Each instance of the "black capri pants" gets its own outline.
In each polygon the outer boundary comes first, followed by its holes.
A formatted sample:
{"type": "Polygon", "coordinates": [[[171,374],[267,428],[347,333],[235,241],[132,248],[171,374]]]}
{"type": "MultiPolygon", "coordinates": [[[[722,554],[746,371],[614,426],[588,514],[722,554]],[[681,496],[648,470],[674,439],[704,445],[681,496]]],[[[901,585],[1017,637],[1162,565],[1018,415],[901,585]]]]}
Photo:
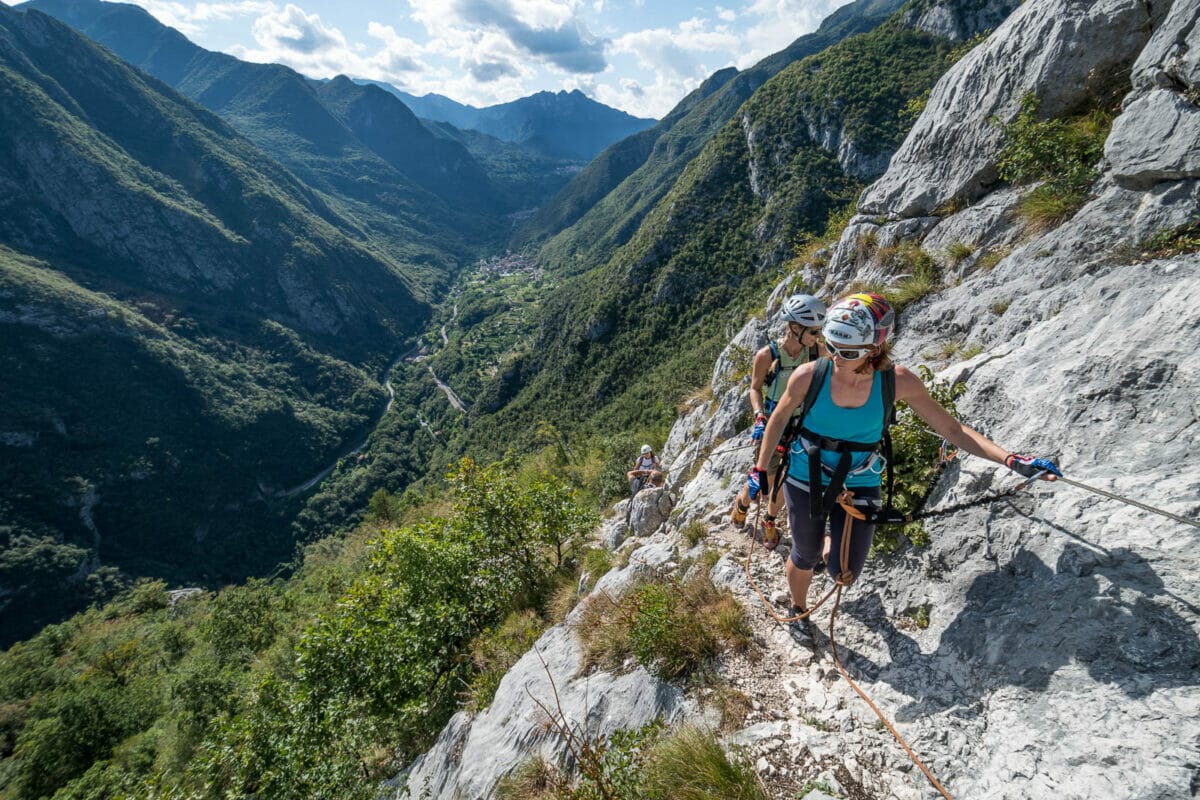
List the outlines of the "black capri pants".
{"type": "MultiPolygon", "coordinates": [[[[826,529],[810,516],[810,492],[785,481],[785,488],[792,544],[790,557],[794,566],[800,569],[809,570],[819,561],[826,529]]],[[[867,558],[876,525],[854,518],[852,526],[848,569],[856,578],[860,575],[867,558]]],[[[836,503],[828,516],[827,528],[831,539],[831,547],[827,565],[829,575],[835,578],[841,572],[840,551],[846,512],[836,503]]],[[[881,487],[850,487],[856,500],[870,499],[877,507],[881,496],[881,487]]]]}

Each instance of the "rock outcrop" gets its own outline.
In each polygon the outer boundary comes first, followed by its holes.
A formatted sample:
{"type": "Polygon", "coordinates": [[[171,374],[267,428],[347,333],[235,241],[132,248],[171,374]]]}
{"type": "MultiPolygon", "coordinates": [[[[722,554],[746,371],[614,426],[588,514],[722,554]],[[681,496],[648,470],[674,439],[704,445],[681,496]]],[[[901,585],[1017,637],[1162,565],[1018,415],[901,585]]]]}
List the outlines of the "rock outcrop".
{"type": "MultiPolygon", "coordinates": [[[[555,716],[590,736],[601,737],[617,731],[639,727],[659,718],[674,722],[691,716],[696,712],[678,687],[662,682],[639,666],[621,674],[601,672],[583,673],[583,649],[572,628],[581,609],[577,608],[563,623],[548,630],[503,678],[490,707],[475,715],[460,711],[447,724],[432,749],[418,759],[394,784],[397,798],[490,798],[497,781],[532,756],[539,755],[555,764],[567,755],[567,744],[548,721],[555,716]]],[[[599,580],[593,590],[617,597],[640,575],[674,565],[675,545],[661,536],[637,548],[626,567],[611,571],[599,580]]]]}
{"type": "Polygon", "coordinates": [[[863,193],[858,210],[865,215],[924,216],[955,200],[974,201],[998,180],[994,164],[1004,136],[1000,124],[1016,118],[1023,96],[1031,92],[1040,100],[1039,113],[1049,119],[1080,109],[1087,99],[1108,91],[1136,59],[1170,6],[1166,1],[1115,0],[1087,3],[1070,0],[1042,0],[1023,4],[1006,19],[989,38],[956,64],[933,89],[925,110],[891,161],[888,172],[863,193]]]}

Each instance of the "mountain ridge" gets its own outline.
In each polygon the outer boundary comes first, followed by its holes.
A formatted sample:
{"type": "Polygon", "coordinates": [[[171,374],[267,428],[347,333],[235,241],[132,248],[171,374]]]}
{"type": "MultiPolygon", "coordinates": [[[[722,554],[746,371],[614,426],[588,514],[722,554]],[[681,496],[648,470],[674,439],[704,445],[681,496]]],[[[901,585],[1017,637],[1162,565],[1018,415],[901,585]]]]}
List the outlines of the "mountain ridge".
{"type": "Polygon", "coordinates": [[[541,91],[509,102],[480,107],[462,104],[442,95],[431,93],[419,97],[385,82],[359,79],[355,81],[377,85],[402,100],[417,116],[488,134],[500,139],[525,146],[547,156],[589,161],[609,145],[655,124],[655,120],[637,117],[595,101],[579,90],[541,91]]]}

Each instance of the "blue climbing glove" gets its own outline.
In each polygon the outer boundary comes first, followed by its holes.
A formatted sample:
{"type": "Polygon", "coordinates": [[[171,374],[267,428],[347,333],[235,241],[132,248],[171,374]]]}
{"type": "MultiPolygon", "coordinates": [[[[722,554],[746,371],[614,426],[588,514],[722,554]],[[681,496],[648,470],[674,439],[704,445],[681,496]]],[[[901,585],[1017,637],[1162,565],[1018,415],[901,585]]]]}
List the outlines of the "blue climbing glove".
{"type": "Polygon", "coordinates": [[[755,467],[750,470],[746,483],[750,500],[754,500],[767,484],[768,476],[767,471],[755,467]]]}
{"type": "Polygon", "coordinates": [[[752,440],[757,441],[762,439],[764,432],[767,418],[761,411],[756,417],[751,436],[752,440]]]}
{"type": "Polygon", "coordinates": [[[1044,471],[1062,478],[1061,470],[1049,458],[1031,457],[1012,453],[1005,459],[1005,465],[1015,472],[1027,478],[1032,478],[1044,471]]]}

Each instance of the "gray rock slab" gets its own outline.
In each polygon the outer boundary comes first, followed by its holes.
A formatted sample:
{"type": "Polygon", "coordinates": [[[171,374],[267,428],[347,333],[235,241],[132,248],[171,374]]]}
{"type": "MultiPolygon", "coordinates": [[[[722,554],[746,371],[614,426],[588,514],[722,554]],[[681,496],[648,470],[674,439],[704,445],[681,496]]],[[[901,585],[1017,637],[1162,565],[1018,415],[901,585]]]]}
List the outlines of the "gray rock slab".
{"type": "Polygon", "coordinates": [[[691,710],[677,688],[658,680],[640,667],[621,675],[602,672],[579,675],[583,649],[573,631],[562,625],[549,629],[502,680],[491,707],[477,715],[455,714],[431,750],[416,760],[407,773],[408,795],[402,789],[395,797],[420,797],[424,790],[432,800],[481,800],[492,796],[496,781],[535,754],[555,764],[568,753],[563,738],[547,724],[548,714],[564,720],[593,736],[609,735],[619,730],[637,728],[659,717],[673,722],[691,710]]]}
{"type": "Polygon", "coordinates": [[[1103,0],[1086,4],[1069,0],[1029,0],[1013,12],[985,42],[973,49],[941,78],[931,92],[927,106],[893,158],[885,175],[865,190],[859,202],[860,213],[893,217],[925,216],[954,198],[977,199],[997,180],[995,162],[1004,135],[996,120],[1006,122],[1016,118],[1023,95],[1032,91],[1041,99],[1040,114],[1050,119],[1074,111],[1086,101],[1097,80],[1136,58],[1150,37],[1154,21],[1167,13],[1164,3],[1148,5],[1137,0],[1103,0]]]}
{"type": "Polygon", "coordinates": [[[1105,144],[1105,157],[1110,162],[1114,179],[1123,187],[1146,189],[1163,181],[1200,177],[1200,109],[1177,91],[1166,89],[1154,89],[1127,106],[1114,122],[1112,131],[1105,144]]]}
{"type": "Polygon", "coordinates": [[[1135,90],[1134,97],[1155,88],[1200,85],[1200,26],[1196,25],[1200,17],[1200,2],[1196,0],[1175,0],[1161,25],[1156,28],[1152,37],[1138,57],[1132,69],[1132,79],[1135,90]]]}

